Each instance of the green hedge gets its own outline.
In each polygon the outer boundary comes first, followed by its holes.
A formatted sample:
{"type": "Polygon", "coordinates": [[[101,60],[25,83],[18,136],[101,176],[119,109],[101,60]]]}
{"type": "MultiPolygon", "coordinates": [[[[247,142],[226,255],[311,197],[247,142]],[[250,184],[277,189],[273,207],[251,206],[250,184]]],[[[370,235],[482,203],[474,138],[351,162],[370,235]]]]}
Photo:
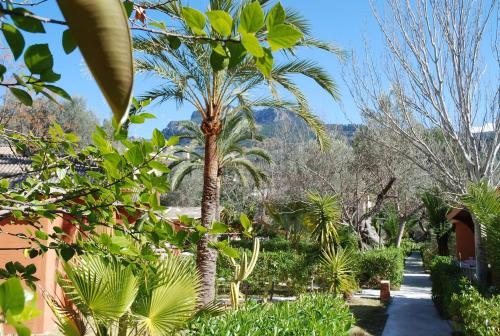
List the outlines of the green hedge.
{"type": "Polygon", "coordinates": [[[237,311],[232,311],[217,317],[203,317],[194,321],[185,335],[192,335],[207,336],[211,335],[238,336],[242,335],[249,336],[282,335],[296,336],[309,335],[325,336],[334,335],[348,335],[348,331],[354,325],[355,321],[346,303],[340,298],[336,298],[328,294],[316,294],[314,295],[306,295],[293,302],[269,303],[265,304],[252,302],[247,303],[244,308],[237,311]]]}
{"type": "MultiPolygon", "coordinates": [[[[276,252],[291,251],[300,253],[311,254],[319,254],[320,250],[318,246],[315,242],[308,241],[304,241],[294,242],[280,237],[268,240],[261,240],[261,252],[276,252]]],[[[231,244],[235,248],[252,249],[253,245],[253,239],[244,239],[239,241],[232,241],[231,244]]]]}
{"type": "Polygon", "coordinates": [[[389,280],[393,289],[398,289],[403,281],[404,258],[404,253],[401,249],[395,248],[383,248],[360,252],[358,255],[358,279],[360,287],[369,288],[378,288],[380,280],[389,280]]]}
{"type": "MultiPolygon", "coordinates": [[[[261,252],[255,268],[251,275],[243,284],[241,289],[244,294],[270,296],[274,294],[293,295],[304,293],[309,285],[313,276],[317,276],[319,264],[319,258],[314,255],[298,253],[296,251],[290,250],[291,251],[268,252],[261,252]],[[279,286],[284,283],[287,286],[279,286]]],[[[230,279],[233,277],[233,268],[227,258],[218,258],[217,277],[219,278],[218,285],[219,293],[224,293],[228,292],[230,279]]]]}
{"type": "Polygon", "coordinates": [[[451,302],[452,304],[452,309],[456,319],[460,322],[461,330],[465,335],[474,336],[495,336],[500,335],[500,295],[493,295],[489,298],[482,296],[477,289],[473,286],[463,277],[460,286],[460,293],[453,294],[451,302]]]}
{"type": "Polygon", "coordinates": [[[463,276],[461,272],[460,267],[452,262],[452,258],[448,256],[436,256],[432,261],[430,266],[432,285],[432,298],[437,309],[441,316],[447,319],[451,318],[453,309],[451,303],[451,298],[454,293],[459,293],[460,289],[460,282],[463,276]]]}
{"type": "Polygon", "coordinates": [[[433,299],[437,309],[444,318],[453,319],[458,323],[458,327],[465,335],[476,336],[493,336],[500,335],[500,295],[492,295],[489,297],[482,295],[463,275],[459,266],[454,263],[450,257],[437,256],[432,260],[431,265],[432,293],[433,299]]]}

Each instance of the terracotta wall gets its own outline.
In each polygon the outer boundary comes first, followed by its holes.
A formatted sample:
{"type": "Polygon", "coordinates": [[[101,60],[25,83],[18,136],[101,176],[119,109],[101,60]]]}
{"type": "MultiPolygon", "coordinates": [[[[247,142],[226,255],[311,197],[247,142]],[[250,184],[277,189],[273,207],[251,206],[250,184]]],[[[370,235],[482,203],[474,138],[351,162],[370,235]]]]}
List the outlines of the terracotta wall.
{"type": "MultiPolygon", "coordinates": [[[[59,265],[55,252],[51,250],[42,256],[37,257],[33,259],[28,258],[23,255],[23,250],[0,250],[0,266],[4,266],[8,261],[18,261],[24,265],[34,263],[37,269],[35,276],[41,280],[36,285],[43,287],[51,294],[59,295],[56,290],[56,275],[59,265]]],[[[48,334],[58,330],[53,320],[53,315],[50,309],[45,302],[40,292],[38,290],[38,308],[42,311],[42,315],[33,320],[26,323],[31,329],[33,334],[48,334]]],[[[27,246],[26,240],[6,234],[0,234],[0,248],[14,248],[27,246]]],[[[26,229],[30,228],[33,232],[32,226],[22,225],[2,225],[2,231],[10,233],[27,233],[26,229]]],[[[62,222],[61,218],[52,222],[47,219],[40,219],[39,224],[45,232],[53,233],[51,228],[55,225],[61,226],[62,222]]],[[[15,334],[11,329],[6,328],[4,332],[15,334]]]]}
{"type": "Polygon", "coordinates": [[[459,220],[454,220],[453,222],[455,226],[456,242],[456,257],[462,261],[468,260],[470,258],[475,258],[474,232],[471,230],[470,226],[459,220]]]}

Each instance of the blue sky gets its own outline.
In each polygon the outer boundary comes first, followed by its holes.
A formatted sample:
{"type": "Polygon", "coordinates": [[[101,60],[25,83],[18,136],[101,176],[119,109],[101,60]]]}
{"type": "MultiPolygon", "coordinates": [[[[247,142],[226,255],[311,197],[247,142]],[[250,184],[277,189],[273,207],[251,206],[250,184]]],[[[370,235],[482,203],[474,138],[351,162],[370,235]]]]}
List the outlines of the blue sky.
{"type": "MultiPolygon", "coordinates": [[[[380,37],[376,23],[372,16],[368,1],[302,0],[281,0],[285,7],[291,7],[299,11],[304,16],[311,21],[314,34],[317,38],[337,44],[346,50],[363,51],[363,38],[367,38],[375,46],[380,37]]],[[[35,43],[48,42],[56,60],[54,70],[62,75],[59,85],[68,91],[71,95],[84,97],[88,105],[101,119],[110,118],[111,114],[110,110],[85,66],[81,54],[77,51],[67,56],[62,49],[61,42],[62,32],[65,28],[55,25],[46,25],[47,34],[34,34],[24,33],[28,43],[35,43]]],[[[297,81],[309,99],[314,112],[326,122],[331,123],[339,123],[360,122],[359,114],[356,110],[341,77],[341,66],[338,60],[330,54],[309,49],[301,55],[313,59],[326,69],[338,83],[342,96],[342,100],[340,104],[336,102],[311,82],[305,79],[297,81]]],[[[131,130],[130,135],[149,137],[154,128],[163,129],[170,120],[188,119],[194,108],[188,105],[177,108],[174,102],[148,107],[148,111],[156,115],[158,119],[148,120],[145,124],[134,126],[131,130]]],[[[36,11],[38,15],[54,18],[62,18],[54,0],[49,0],[49,2],[39,7],[36,11]]],[[[135,83],[134,94],[138,95],[157,84],[154,80],[138,76],[135,83]]],[[[191,5],[196,6],[199,0],[192,0],[191,5]]]]}

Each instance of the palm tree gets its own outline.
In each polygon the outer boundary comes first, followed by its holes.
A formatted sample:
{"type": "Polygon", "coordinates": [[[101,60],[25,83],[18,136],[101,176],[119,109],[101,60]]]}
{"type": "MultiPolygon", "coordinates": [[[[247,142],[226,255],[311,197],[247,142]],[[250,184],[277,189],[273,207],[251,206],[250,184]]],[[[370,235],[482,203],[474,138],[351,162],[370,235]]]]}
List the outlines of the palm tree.
{"type": "Polygon", "coordinates": [[[311,235],[320,245],[322,247],[338,242],[338,233],[337,228],[341,219],[341,210],[339,204],[338,197],[331,195],[322,195],[315,193],[308,193],[304,213],[304,225],[311,230],[311,235]]]}
{"type": "MultiPolygon", "coordinates": [[[[219,212],[220,196],[223,174],[232,173],[236,174],[245,186],[247,183],[247,174],[251,177],[256,186],[260,186],[261,183],[267,179],[266,173],[258,167],[251,158],[263,160],[270,164],[271,158],[268,152],[261,148],[249,146],[255,141],[262,141],[262,137],[256,135],[248,120],[242,113],[236,113],[231,110],[222,117],[222,130],[217,139],[217,158],[218,162],[217,189],[217,194],[218,214],[219,212]]],[[[172,189],[178,188],[186,176],[197,170],[202,170],[204,166],[204,157],[205,137],[199,125],[192,121],[187,121],[179,123],[179,127],[185,132],[179,137],[190,139],[191,143],[189,147],[177,150],[176,153],[182,153],[186,154],[184,158],[174,162],[173,166],[176,167],[172,177],[171,183],[172,189]]]]}
{"type": "Polygon", "coordinates": [[[438,249],[438,254],[442,256],[449,256],[449,249],[448,242],[453,230],[453,226],[448,219],[447,215],[450,210],[450,206],[446,202],[443,196],[439,194],[438,190],[435,189],[424,193],[421,195],[421,199],[425,207],[428,221],[430,226],[436,237],[438,249]]]}
{"type": "MultiPolygon", "coordinates": [[[[179,47],[165,36],[138,37],[133,45],[142,56],[137,63],[137,70],[157,77],[165,83],[145,93],[141,98],[155,100],[160,103],[174,99],[179,105],[186,102],[194,106],[203,118],[200,127],[205,138],[203,189],[201,205],[201,222],[204,227],[210,228],[213,222],[218,219],[217,206],[217,195],[218,157],[217,140],[223,129],[221,118],[228,109],[235,109],[241,111],[252,121],[252,112],[254,107],[265,107],[284,108],[298,115],[316,132],[319,143],[323,145],[326,139],[324,126],[318,118],[311,113],[307,100],[294,80],[296,76],[301,75],[311,79],[335,99],[339,97],[337,86],[327,73],[313,61],[298,59],[295,52],[299,47],[317,47],[342,57],[340,49],[314,39],[310,35],[310,26],[298,13],[288,10],[285,19],[285,24],[292,25],[302,32],[304,36],[294,49],[287,49],[283,51],[286,57],[283,63],[275,65],[268,76],[264,76],[251,56],[243,51],[240,44],[228,44],[233,53],[240,55],[238,62],[225,64],[223,69],[214,70],[211,64],[212,49],[209,45],[200,43],[184,43],[179,47]],[[263,88],[267,88],[271,95],[257,96],[252,94],[262,94],[263,88]],[[284,93],[293,98],[290,102],[279,98],[284,93]]],[[[202,302],[207,303],[215,298],[215,284],[217,251],[208,246],[216,237],[202,236],[197,245],[197,264],[202,280],[202,302]]],[[[209,0],[210,10],[225,10],[234,14],[239,13],[247,2],[231,0],[209,0]]],[[[182,9],[176,1],[162,7],[174,17],[181,16],[182,9]]],[[[266,28],[262,27],[255,37],[261,40],[265,38],[266,28]]],[[[181,32],[189,33],[188,27],[179,27],[181,32]]],[[[260,0],[261,5],[265,6],[270,1],[260,0]]],[[[235,35],[237,27],[233,25],[235,35]]]]}
{"type": "MultiPolygon", "coordinates": [[[[495,273],[500,272],[500,189],[490,186],[484,181],[468,185],[467,194],[461,197],[461,201],[471,212],[475,221],[477,221],[482,230],[481,237],[485,236],[486,250],[486,255],[489,262],[490,262],[495,273]]],[[[478,262],[485,262],[481,260],[478,262]]]]}
{"type": "Polygon", "coordinates": [[[65,335],[80,336],[91,334],[99,336],[116,335],[163,335],[170,334],[181,327],[195,314],[199,287],[199,279],[192,261],[180,257],[170,256],[166,259],[146,266],[138,272],[134,272],[132,265],[125,266],[116,261],[110,261],[100,255],[83,255],[64,265],[65,276],[59,275],[58,282],[71,305],[63,305],[51,297],[47,300],[55,314],[60,332],[65,335]]]}

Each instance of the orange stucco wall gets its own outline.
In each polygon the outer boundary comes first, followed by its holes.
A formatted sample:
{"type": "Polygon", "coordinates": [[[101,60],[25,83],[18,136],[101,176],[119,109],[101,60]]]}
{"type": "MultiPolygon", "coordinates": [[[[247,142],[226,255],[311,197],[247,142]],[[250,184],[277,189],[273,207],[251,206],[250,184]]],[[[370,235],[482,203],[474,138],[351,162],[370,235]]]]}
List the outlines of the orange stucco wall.
{"type": "MultiPolygon", "coordinates": [[[[41,280],[36,285],[44,288],[50,295],[59,295],[56,285],[56,275],[59,265],[56,254],[53,250],[49,250],[46,254],[32,259],[28,258],[23,255],[23,250],[0,250],[0,265],[3,267],[8,261],[18,261],[24,265],[34,263],[37,269],[35,276],[41,280]]],[[[38,301],[38,307],[42,312],[40,316],[26,323],[31,329],[33,334],[46,334],[54,332],[57,328],[54,322],[52,312],[44,300],[41,292],[37,289],[38,301]]],[[[0,248],[14,248],[27,246],[26,240],[3,233],[0,237],[0,248]]],[[[28,228],[33,232],[33,227],[26,225],[3,225],[1,230],[7,233],[27,233],[28,228]]],[[[52,226],[61,226],[62,219],[50,220],[43,218],[39,220],[39,224],[44,232],[52,233],[52,226]]],[[[10,328],[5,328],[6,334],[11,333],[15,334],[10,328]]]]}
{"type": "Polygon", "coordinates": [[[464,261],[470,258],[475,258],[474,232],[471,230],[470,226],[459,220],[452,221],[455,225],[456,243],[456,257],[462,261],[464,261]]]}

